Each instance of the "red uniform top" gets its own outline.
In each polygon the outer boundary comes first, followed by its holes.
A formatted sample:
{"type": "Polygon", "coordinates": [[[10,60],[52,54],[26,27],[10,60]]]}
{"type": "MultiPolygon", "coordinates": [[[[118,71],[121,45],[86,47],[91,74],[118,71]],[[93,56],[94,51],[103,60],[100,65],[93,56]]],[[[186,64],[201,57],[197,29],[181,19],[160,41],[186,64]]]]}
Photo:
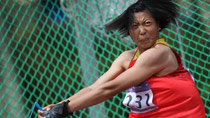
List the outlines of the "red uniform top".
{"type": "MultiPolygon", "coordinates": [[[[205,118],[205,111],[203,102],[201,98],[194,82],[191,76],[187,70],[183,68],[181,59],[179,55],[174,51],[173,51],[176,56],[179,66],[175,71],[163,76],[159,77],[153,76],[147,80],[153,94],[153,99],[152,101],[155,106],[154,109],[142,113],[134,112],[131,111],[129,115],[130,118],[205,118]]],[[[136,59],[132,59],[130,63],[129,67],[132,67],[135,63],[136,59]]]]}

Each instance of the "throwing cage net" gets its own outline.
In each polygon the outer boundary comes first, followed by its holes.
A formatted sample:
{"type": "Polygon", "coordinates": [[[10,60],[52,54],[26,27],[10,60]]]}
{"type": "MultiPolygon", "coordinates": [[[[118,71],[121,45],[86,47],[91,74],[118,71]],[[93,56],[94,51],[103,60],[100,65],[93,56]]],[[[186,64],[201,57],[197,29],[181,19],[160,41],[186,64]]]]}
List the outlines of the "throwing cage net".
{"type": "MultiPolygon", "coordinates": [[[[28,117],[36,100],[42,107],[52,103],[56,103],[72,95],[81,89],[91,84],[101,75],[107,70],[115,58],[123,51],[134,48],[134,44],[129,37],[123,38],[116,32],[109,34],[105,32],[104,27],[106,23],[120,14],[131,4],[137,0],[45,0],[0,0],[0,109],[0,116],[3,118],[19,118],[28,117]]],[[[210,38],[210,0],[177,0],[175,1],[179,8],[180,14],[177,20],[176,25],[172,24],[159,35],[165,37],[170,46],[176,50],[182,57],[184,67],[189,69],[194,77],[196,85],[205,104],[206,116],[210,118],[210,38]]],[[[128,117],[129,110],[122,105],[122,100],[125,93],[123,92],[98,105],[75,112],[75,117],[82,118],[123,118],[128,117]]],[[[36,108],[31,117],[37,117],[36,108]]]]}

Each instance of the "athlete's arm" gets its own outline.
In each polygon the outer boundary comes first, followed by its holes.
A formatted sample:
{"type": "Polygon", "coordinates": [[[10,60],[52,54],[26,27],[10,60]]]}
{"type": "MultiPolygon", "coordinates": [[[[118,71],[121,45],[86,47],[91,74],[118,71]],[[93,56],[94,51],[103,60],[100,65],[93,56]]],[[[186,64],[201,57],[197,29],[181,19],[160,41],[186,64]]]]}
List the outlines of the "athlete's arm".
{"type": "MultiPolygon", "coordinates": [[[[83,97],[85,98],[85,96],[95,89],[97,89],[99,85],[100,86],[109,81],[113,80],[115,78],[127,68],[125,67],[128,67],[129,62],[131,58],[129,59],[128,60],[129,55],[128,57],[128,51],[124,52],[116,59],[115,60],[112,64],[108,71],[103,74],[97,81],[88,87],[86,87],[82,89],[78,92],[72,96],[68,98],[65,100],[64,101],[70,100],[71,102],[83,97]]],[[[43,110],[47,110],[51,109],[54,105],[52,104],[50,105],[49,105],[43,108],[43,110]]],[[[42,111],[38,110],[38,113],[40,114],[44,113],[42,111]]],[[[58,103],[60,103],[64,102],[62,101],[60,102],[58,103]]]]}
{"type": "MultiPolygon", "coordinates": [[[[110,81],[101,82],[97,82],[98,84],[94,84],[98,86],[91,86],[94,88],[82,97],[79,97],[73,100],[68,104],[70,113],[71,112],[76,111],[99,103],[104,101],[125,90],[140,83],[144,81],[151,76],[165,68],[167,65],[167,63],[165,63],[168,59],[168,51],[165,51],[164,48],[160,47],[159,48],[155,48],[149,49],[140,55],[136,62],[136,64],[131,68],[121,73],[116,77],[117,73],[113,74],[111,79],[107,79],[110,81]],[[114,79],[112,78],[117,77],[114,79]],[[101,83],[103,83],[104,84],[99,84],[101,83]]],[[[108,75],[105,73],[106,76],[110,76],[108,75]]]]}
{"type": "MultiPolygon", "coordinates": [[[[127,52],[123,52],[112,64],[108,71],[104,73],[101,77],[97,79],[97,81],[88,87],[84,88],[74,95],[67,100],[73,101],[79,98],[80,97],[84,96],[85,94],[89,94],[89,92],[95,89],[97,89],[97,88],[105,83],[106,83],[114,79],[115,78],[124,71],[125,71],[126,65],[127,67],[129,63],[128,63],[127,63],[128,57],[126,56],[128,56],[127,52]]],[[[128,61],[129,62],[131,60],[128,61]]]]}

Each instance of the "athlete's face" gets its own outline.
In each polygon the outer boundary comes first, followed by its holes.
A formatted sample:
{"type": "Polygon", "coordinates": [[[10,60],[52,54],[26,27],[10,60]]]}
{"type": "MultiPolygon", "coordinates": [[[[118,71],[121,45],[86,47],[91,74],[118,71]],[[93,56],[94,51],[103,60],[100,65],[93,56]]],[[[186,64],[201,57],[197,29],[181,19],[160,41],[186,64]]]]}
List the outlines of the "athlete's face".
{"type": "Polygon", "coordinates": [[[158,38],[160,27],[159,29],[159,24],[152,16],[149,11],[145,10],[145,11],[134,13],[134,17],[133,21],[129,27],[129,33],[133,41],[134,41],[141,52],[145,51],[147,49],[152,47],[155,42],[158,38]]]}

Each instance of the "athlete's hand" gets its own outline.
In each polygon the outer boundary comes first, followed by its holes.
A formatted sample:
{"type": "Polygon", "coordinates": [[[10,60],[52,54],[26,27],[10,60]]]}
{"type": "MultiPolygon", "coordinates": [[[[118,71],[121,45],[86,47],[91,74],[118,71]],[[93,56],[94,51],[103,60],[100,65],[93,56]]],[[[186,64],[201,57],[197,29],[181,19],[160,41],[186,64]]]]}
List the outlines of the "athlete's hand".
{"type": "MultiPolygon", "coordinates": [[[[43,108],[44,111],[48,111],[57,104],[51,104],[43,108]]],[[[44,112],[40,110],[37,111],[39,115],[38,118],[45,118],[43,117],[42,116],[44,112]]]]}
{"type": "Polygon", "coordinates": [[[51,105],[44,108],[42,109],[45,111],[39,111],[37,112],[41,115],[37,117],[40,118],[64,118],[68,117],[72,115],[72,113],[68,111],[68,103],[71,101],[67,100],[69,101],[65,101],[61,103],[55,105],[51,105]],[[48,109],[49,108],[51,109],[48,109]]]}

